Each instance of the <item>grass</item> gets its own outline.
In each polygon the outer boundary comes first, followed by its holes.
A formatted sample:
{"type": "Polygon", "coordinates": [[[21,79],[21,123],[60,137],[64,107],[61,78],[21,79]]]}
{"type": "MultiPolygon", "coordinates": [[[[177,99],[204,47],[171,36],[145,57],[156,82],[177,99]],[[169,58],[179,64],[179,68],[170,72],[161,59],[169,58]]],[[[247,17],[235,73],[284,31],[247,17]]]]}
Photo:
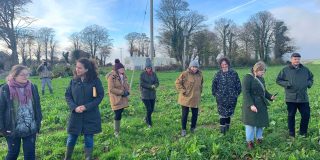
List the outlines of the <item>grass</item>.
{"type": "MultiPolygon", "coordinates": [[[[157,99],[155,111],[153,114],[153,128],[148,128],[143,121],[145,114],[145,109],[143,104],[140,99],[140,93],[138,88],[139,80],[139,73],[135,71],[130,102],[130,107],[124,111],[122,120],[120,137],[118,139],[113,136],[113,115],[107,95],[100,105],[103,132],[95,136],[94,158],[98,160],[113,159],[190,159],[288,159],[292,160],[297,159],[319,159],[318,152],[320,148],[317,141],[319,136],[320,93],[319,92],[320,86],[319,82],[320,72],[317,71],[320,65],[307,65],[314,74],[315,79],[314,86],[309,90],[311,110],[311,118],[309,126],[309,136],[306,138],[298,137],[294,139],[287,138],[287,114],[283,89],[275,83],[275,79],[282,66],[269,67],[266,73],[266,83],[268,90],[272,93],[279,92],[278,99],[272,103],[269,109],[270,121],[270,127],[266,128],[264,134],[264,143],[250,152],[246,148],[244,127],[241,121],[241,115],[242,95],[238,100],[238,104],[233,118],[231,124],[231,130],[223,137],[219,132],[219,117],[215,100],[211,94],[211,84],[212,78],[216,70],[207,70],[203,71],[205,80],[199,113],[198,123],[196,132],[193,135],[188,132],[186,137],[180,137],[181,120],[181,109],[177,102],[177,93],[175,89],[174,82],[181,72],[162,72],[158,73],[160,84],[157,94],[157,99]]],[[[36,154],[38,159],[59,160],[63,159],[67,135],[66,128],[68,116],[68,108],[64,99],[65,88],[69,84],[70,78],[58,78],[53,80],[54,94],[52,95],[47,94],[41,97],[41,101],[44,119],[43,119],[41,132],[38,137],[36,154]]],[[[79,138],[77,143],[73,159],[83,159],[83,137],[79,138]]],[[[6,146],[6,142],[4,138],[0,138],[0,158],[4,159],[7,150],[6,146]]],[[[237,69],[241,79],[245,74],[249,72],[249,68],[237,69]]],[[[40,87],[41,81],[36,77],[31,77],[32,81],[40,87]]],[[[107,89],[107,84],[104,76],[101,76],[105,90],[107,89]]],[[[300,118],[299,113],[296,115],[297,124],[299,124],[300,118]]],[[[128,71],[128,76],[130,79],[133,72],[128,71]]]]}

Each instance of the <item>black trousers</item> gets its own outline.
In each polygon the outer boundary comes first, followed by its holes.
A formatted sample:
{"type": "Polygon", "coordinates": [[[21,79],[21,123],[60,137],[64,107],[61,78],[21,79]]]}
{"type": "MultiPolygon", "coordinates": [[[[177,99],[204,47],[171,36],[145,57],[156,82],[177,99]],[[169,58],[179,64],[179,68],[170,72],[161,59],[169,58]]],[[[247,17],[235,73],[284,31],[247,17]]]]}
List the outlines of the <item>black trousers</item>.
{"type": "Polygon", "coordinates": [[[288,127],[290,136],[295,136],[295,115],[298,109],[301,115],[300,130],[300,135],[306,135],[307,133],[310,116],[310,108],[309,103],[299,103],[287,102],[288,118],[288,127]]]}
{"type": "Polygon", "coordinates": [[[154,110],[155,103],[155,99],[142,99],[143,102],[146,108],[146,115],[145,119],[147,124],[150,125],[152,125],[152,120],[151,116],[154,110]]]}
{"type": "MultiPolygon", "coordinates": [[[[186,130],[187,120],[188,119],[189,107],[182,106],[182,116],[181,120],[182,124],[182,129],[185,130],[186,130]]],[[[198,108],[191,108],[192,113],[191,124],[191,128],[195,128],[196,126],[198,115],[198,108]]]]}
{"type": "Polygon", "coordinates": [[[122,108],[123,109],[116,110],[114,111],[115,115],[114,120],[121,120],[122,114],[122,113],[124,109],[122,108]]]}
{"type": "Polygon", "coordinates": [[[226,117],[228,118],[220,118],[220,125],[230,125],[231,117],[226,117]]]}

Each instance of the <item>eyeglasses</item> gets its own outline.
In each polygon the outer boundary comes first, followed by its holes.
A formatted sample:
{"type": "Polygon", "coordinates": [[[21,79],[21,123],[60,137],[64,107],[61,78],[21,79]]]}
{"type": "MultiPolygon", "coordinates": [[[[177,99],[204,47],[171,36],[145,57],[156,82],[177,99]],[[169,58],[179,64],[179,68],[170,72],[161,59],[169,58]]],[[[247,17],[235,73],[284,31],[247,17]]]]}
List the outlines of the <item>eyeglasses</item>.
{"type": "Polygon", "coordinates": [[[25,77],[29,77],[31,75],[28,73],[21,73],[19,74],[18,75],[18,76],[25,77]]]}

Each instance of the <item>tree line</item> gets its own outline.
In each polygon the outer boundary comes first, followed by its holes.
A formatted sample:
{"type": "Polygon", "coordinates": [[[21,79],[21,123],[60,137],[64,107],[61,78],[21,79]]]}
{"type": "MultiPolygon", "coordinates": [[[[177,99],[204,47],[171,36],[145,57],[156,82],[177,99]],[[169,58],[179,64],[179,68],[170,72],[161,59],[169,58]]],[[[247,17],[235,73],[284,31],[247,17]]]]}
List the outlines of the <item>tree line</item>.
{"type": "MultiPolygon", "coordinates": [[[[297,48],[293,43],[292,38],[288,36],[288,28],[284,21],[276,19],[269,11],[262,11],[250,16],[247,22],[240,25],[236,24],[232,19],[221,18],[215,21],[214,27],[206,25],[207,18],[196,11],[190,9],[187,1],[183,0],[161,0],[159,7],[156,11],[156,18],[160,23],[160,27],[158,31],[158,46],[155,50],[164,50],[166,54],[172,58],[175,58],[177,62],[182,64],[184,48],[186,48],[186,55],[185,60],[187,65],[194,57],[198,57],[200,64],[204,66],[215,65],[217,55],[228,57],[233,63],[240,64],[245,64],[251,61],[263,60],[268,63],[272,61],[279,62],[284,54],[295,51],[297,48]]],[[[0,37],[8,49],[11,50],[10,56],[14,65],[19,63],[18,58],[20,55],[22,63],[28,65],[34,62],[39,64],[43,56],[46,60],[52,63],[58,61],[58,57],[62,56],[65,62],[73,61],[81,57],[91,57],[97,59],[101,65],[105,65],[108,57],[110,56],[113,45],[108,31],[105,27],[94,24],[86,27],[80,31],[72,33],[68,39],[72,42],[71,53],[59,51],[59,43],[56,37],[56,33],[53,28],[45,27],[37,29],[31,28],[30,25],[37,20],[23,15],[26,11],[24,7],[33,1],[29,0],[7,0],[5,1],[0,1],[0,37]]],[[[139,56],[150,56],[149,50],[150,42],[150,38],[144,33],[131,32],[124,37],[128,42],[128,51],[132,57],[135,53],[139,56]]]]}
{"type": "Polygon", "coordinates": [[[56,32],[53,28],[45,27],[35,29],[29,26],[37,19],[24,16],[23,15],[26,11],[24,7],[33,1],[29,0],[7,0],[5,1],[0,1],[0,36],[5,45],[12,53],[9,53],[12,65],[19,63],[19,57],[21,57],[21,63],[25,65],[40,64],[42,58],[52,64],[58,61],[61,56],[65,62],[73,61],[81,57],[95,58],[103,66],[106,62],[106,58],[110,55],[112,47],[112,40],[109,35],[108,31],[105,27],[97,25],[91,25],[86,27],[79,32],[72,33],[69,39],[73,45],[71,54],[68,52],[62,52],[58,51],[59,43],[56,37],[56,32]]]}

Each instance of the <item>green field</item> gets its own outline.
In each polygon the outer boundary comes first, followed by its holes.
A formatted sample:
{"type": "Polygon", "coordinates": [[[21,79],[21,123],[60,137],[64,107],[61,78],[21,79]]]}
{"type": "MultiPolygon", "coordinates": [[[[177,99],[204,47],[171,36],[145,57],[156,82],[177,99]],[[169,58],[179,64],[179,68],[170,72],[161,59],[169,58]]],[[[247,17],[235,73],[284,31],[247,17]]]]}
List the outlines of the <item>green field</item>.
{"type": "MultiPolygon", "coordinates": [[[[284,102],[284,90],[274,82],[279,70],[283,67],[277,66],[268,68],[266,74],[266,86],[271,93],[279,92],[278,99],[269,106],[270,123],[270,127],[266,128],[264,134],[264,141],[262,145],[258,146],[253,151],[248,151],[246,147],[244,127],[240,119],[241,115],[242,95],[239,99],[235,114],[232,120],[231,130],[224,136],[220,134],[219,127],[219,118],[215,101],[211,93],[211,83],[213,75],[217,70],[207,70],[203,71],[205,81],[199,113],[197,131],[193,134],[188,133],[186,137],[180,137],[181,119],[181,109],[177,102],[177,93],[175,89],[174,83],[180,72],[164,72],[158,73],[160,84],[157,94],[158,98],[153,116],[153,127],[149,128],[144,124],[145,109],[143,104],[140,99],[140,93],[138,89],[139,77],[140,73],[136,72],[134,78],[130,100],[130,107],[124,111],[121,126],[120,136],[118,139],[113,136],[113,113],[110,108],[108,97],[106,96],[100,106],[101,111],[103,132],[95,136],[94,158],[99,160],[112,159],[122,159],[126,160],[133,159],[197,159],[252,159],[288,159],[292,160],[299,159],[320,159],[319,154],[320,146],[318,142],[320,123],[320,96],[319,71],[320,65],[307,65],[314,74],[315,81],[313,87],[309,90],[311,110],[311,120],[309,126],[309,135],[307,138],[297,137],[294,139],[290,139],[287,134],[287,115],[286,106],[284,102]]],[[[66,138],[67,136],[66,127],[68,116],[68,108],[64,99],[65,88],[69,83],[70,78],[59,78],[53,80],[54,91],[54,95],[46,95],[41,97],[41,101],[44,118],[42,124],[42,128],[37,140],[37,150],[36,152],[38,159],[55,159],[60,160],[64,157],[66,138]]],[[[77,160],[84,159],[83,148],[83,136],[78,140],[73,159],[77,160]]],[[[3,159],[6,153],[6,142],[4,138],[0,138],[0,158],[3,159]]],[[[241,79],[243,75],[249,72],[249,68],[237,69],[241,79]]],[[[33,77],[32,81],[40,87],[40,81],[37,77],[33,77]]],[[[296,117],[297,131],[300,123],[300,117],[298,113],[296,117]]],[[[105,89],[107,89],[107,84],[104,76],[101,76],[105,89]]],[[[132,72],[128,72],[128,77],[131,78],[132,72]]]]}

